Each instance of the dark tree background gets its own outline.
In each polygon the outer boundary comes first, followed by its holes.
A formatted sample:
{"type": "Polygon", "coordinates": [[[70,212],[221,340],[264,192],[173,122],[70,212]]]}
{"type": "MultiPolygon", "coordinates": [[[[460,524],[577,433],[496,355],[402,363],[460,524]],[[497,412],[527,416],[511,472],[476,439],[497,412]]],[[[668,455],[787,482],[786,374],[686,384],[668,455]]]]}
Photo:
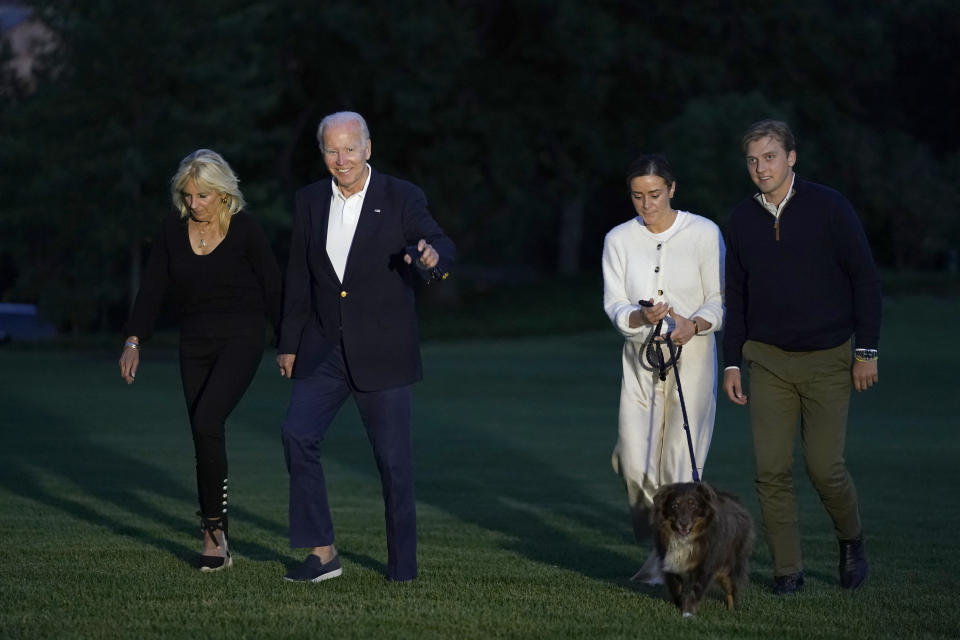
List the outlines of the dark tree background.
{"type": "Polygon", "coordinates": [[[365,114],[371,127],[374,166],[422,185],[436,216],[462,250],[461,276],[515,273],[566,274],[597,270],[603,236],[609,228],[633,215],[623,184],[623,168],[641,151],[665,151],[680,175],[676,204],[724,223],[729,208],[752,191],[737,144],[745,126],[772,115],[790,121],[798,138],[798,174],[841,190],[858,208],[881,266],[893,269],[939,269],[958,248],[960,77],[953,70],[960,33],[960,12],[945,0],[771,3],[754,0],[682,2],[535,0],[395,0],[385,3],[213,0],[134,3],[118,0],[24,2],[57,35],[57,45],[30,91],[6,78],[0,110],[0,300],[35,302],[66,331],[115,330],[127,311],[154,230],[169,205],[168,180],[182,156],[201,146],[221,151],[240,175],[244,192],[284,260],[293,190],[325,174],[314,137],[318,120],[326,113],[347,108],[365,114]]]}

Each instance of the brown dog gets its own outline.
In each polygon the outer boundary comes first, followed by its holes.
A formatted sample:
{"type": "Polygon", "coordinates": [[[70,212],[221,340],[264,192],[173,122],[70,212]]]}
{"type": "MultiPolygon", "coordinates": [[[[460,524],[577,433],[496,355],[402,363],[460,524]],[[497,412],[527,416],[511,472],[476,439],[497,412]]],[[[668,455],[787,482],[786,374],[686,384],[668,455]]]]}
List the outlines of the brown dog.
{"type": "Polygon", "coordinates": [[[677,483],[662,487],[654,497],[652,519],[655,529],[656,544],[668,592],[685,617],[694,615],[710,584],[715,580],[725,592],[727,608],[732,610],[736,598],[747,578],[748,564],[755,536],[752,517],[736,497],[715,490],[705,483],[677,483]]]}

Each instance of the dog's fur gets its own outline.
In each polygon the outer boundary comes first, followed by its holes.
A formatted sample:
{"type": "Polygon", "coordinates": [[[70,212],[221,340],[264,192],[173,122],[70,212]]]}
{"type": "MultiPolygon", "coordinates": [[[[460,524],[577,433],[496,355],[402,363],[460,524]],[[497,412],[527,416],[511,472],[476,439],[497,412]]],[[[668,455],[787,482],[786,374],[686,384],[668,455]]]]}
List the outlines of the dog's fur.
{"type": "Polygon", "coordinates": [[[662,487],[654,497],[651,519],[655,529],[656,548],[662,564],[665,583],[670,596],[686,617],[694,615],[710,584],[715,580],[725,592],[727,609],[732,610],[736,599],[745,583],[755,535],[751,516],[735,496],[717,491],[705,483],[677,483],[662,487]]]}

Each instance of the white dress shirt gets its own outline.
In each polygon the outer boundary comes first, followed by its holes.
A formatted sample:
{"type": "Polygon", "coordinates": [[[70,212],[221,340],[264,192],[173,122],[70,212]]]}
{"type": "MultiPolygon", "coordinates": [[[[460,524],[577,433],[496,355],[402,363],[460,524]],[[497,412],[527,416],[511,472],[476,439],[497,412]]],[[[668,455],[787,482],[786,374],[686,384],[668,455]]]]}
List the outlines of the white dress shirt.
{"type": "Polygon", "coordinates": [[[329,212],[326,246],[326,251],[334,269],[341,283],[343,282],[345,269],[350,249],[359,219],[363,203],[373,169],[367,164],[368,173],[362,189],[349,197],[344,197],[335,179],[331,178],[332,189],[329,212]]]}

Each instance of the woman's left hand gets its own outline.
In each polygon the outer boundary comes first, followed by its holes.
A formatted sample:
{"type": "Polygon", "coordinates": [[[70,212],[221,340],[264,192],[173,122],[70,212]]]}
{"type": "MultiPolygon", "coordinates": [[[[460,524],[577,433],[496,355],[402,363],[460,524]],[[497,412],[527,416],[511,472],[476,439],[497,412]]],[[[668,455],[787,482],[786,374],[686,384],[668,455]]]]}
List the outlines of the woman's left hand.
{"type": "Polygon", "coordinates": [[[681,345],[685,344],[691,340],[696,334],[696,328],[692,320],[679,315],[671,308],[668,315],[675,320],[675,326],[670,335],[671,339],[674,344],[681,345]]]}
{"type": "Polygon", "coordinates": [[[139,349],[130,347],[124,347],[119,362],[121,376],[128,385],[134,383],[139,361],[139,349]]]}

